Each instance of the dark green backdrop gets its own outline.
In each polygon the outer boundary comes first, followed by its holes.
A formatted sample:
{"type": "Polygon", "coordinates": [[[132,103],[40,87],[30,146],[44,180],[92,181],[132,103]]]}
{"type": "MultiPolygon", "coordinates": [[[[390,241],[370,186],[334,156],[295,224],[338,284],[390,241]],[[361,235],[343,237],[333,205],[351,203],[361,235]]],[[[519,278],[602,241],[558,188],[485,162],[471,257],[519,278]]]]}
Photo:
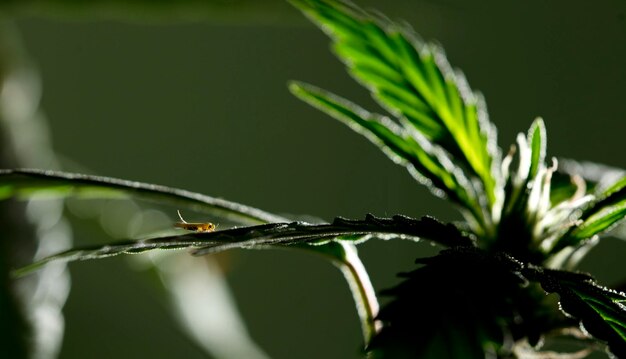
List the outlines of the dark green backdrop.
{"type": "MultiPolygon", "coordinates": [[[[132,15],[114,7],[113,15],[73,8],[52,12],[21,12],[18,26],[43,79],[43,108],[48,117],[55,147],[63,156],[99,174],[181,187],[241,202],[279,213],[308,214],[329,220],[334,216],[360,217],[369,212],[381,215],[402,213],[413,216],[431,214],[448,221],[459,218],[444,201],[434,199],[365,139],[293,98],[286,89],[286,80],[299,79],[319,85],[376,110],[368,95],[345,75],[341,65],[329,54],[326,38],[285,3],[276,3],[261,12],[230,10],[212,14],[186,9],[180,21],[168,16],[167,10],[155,14],[134,9],[132,15]]],[[[472,87],[485,94],[492,119],[499,128],[499,144],[507,150],[518,131],[525,131],[537,115],[547,122],[549,155],[597,161],[626,168],[624,145],[626,129],[626,5],[620,1],[573,2],[545,1],[467,3],[435,0],[419,2],[367,2],[393,18],[406,18],[425,39],[437,39],[445,48],[451,63],[464,70],[472,87]]],[[[231,253],[228,278],[253,337],[275,358],[356,358],[361,340],[355,309],[340,273],[324,261],[304,254],[279,251],[240,252],[231,253]]],[[[66,309],[66,336],[61,358],[199,358],[203,356],[178,331],[149,284],[129,270],[123,257],[107,260],[71,264],[74,285],[66,309]]],[[[370,242],[360,249],[378,290],[395,283],[394,272],[411,269],[413,258],[435,251],[427,244],[370,242]]],[[[614,249],[626,250],[626,245],[610,239],[585,265],[599,270],[599,278],[609,284],[625,272],[614,249]]],[[[105,235],[79,222],[75,233],[81,243],[107,241],[105,235]]]]}

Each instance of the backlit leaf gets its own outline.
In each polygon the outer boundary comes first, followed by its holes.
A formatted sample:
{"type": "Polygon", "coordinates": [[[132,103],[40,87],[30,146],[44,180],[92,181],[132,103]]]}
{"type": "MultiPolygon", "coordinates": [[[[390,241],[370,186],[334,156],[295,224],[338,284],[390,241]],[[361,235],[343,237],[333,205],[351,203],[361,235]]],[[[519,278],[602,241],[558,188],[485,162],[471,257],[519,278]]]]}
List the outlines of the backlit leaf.
{"type": "Polygon", "coordinates": [[[121,254],[135,254],[157,249],[190,249],[193,255],[203,255],[236,248],[255,249],[271,246],[293,246],[305,244],[320,245],[336,239],[358,242],[372,238],[388,239],[395,238],[415,240],[427,240],[447,246],[464,245],[472,245],[472,240],[464,235],[454,226],[444,224],[428,217],[418,220],[403,216],[395,216],[391,218],[379,218],[369,214],[364,220],[349,220],[337,217],[331,224],[311,224],[302,222],[280,223],[272,223],[254,226],[233,228],[206,233],[187,233],[182,235],[150,238],[139,240],[129,240],[100,245],[72,249],[46,258],[16,271],[16,275],[24,275],[53,260],[71,261],[104,258],[121,254]]]}
{"type": "MultiPolygon", "coordinates": [[[[354,78],[369,89],[376,100],[397,119],[400,124],[408,130],[417,131],[428,141],[449,153],[455,166],[465,170],[471,182],[481,184],[481,194],[484,194],[486,213],[498,212],[502,199],[502,179],[499,163],[499,150],[496,143],[495,129],[488,119],[481,96],[471,91],[462,74],[452,70],[440,48],[424,43],[407,27],[362,10],[346,2],[326,0],[293,0],[292,2],[324,30],[331,37],[335,53],[343,61],[354,78]]],[[[485,221],[486,230],[491,230],[491,221],[485,221]]]]}
{"type": "Polygon", "coordinates": [[[184,190],[158,185],[106,177],[46,170],[30,169],[16,169],[14,170],[0,170],[0,200],[11,198],[20,199],[53,198],[66,198],[70,197],[87,198],[138,198],[157,203],[189,208],[208,213],[218,218],[225,218],[241,224],[253,224],[285,221],[285,218],[245,205],[184,190]]]}
{"type": "Polygon", "coordinates": [[[607,343],[611,352],[618,358],[626,357],[626,294],[600,286],[588,275],[554,270],[540,270],[531,276],[539,280],[544,290],[550,293],[555,293],[559,295],[561,308],[564,312],[580,321],[587,332],[596,338],[607,343]]]}
{"type": "Polygon", "coordinates": [[[418,180],[430,186],[436,194],[445,194],[448,198],[466,208],[477,223],[483,224],[486,216],[482,209],[480,201],[476,190],[460,168],[456,167],[449,154],[438,146],[429,142],[418,132],[400,126],[384,116],[374,114],[342,98],[310,85],[295,82],[290,85],[291,92],[308,103],[344,123],[354,130],[360,133],[382,148],[389,157],[396,162],[407,167],[412,174],[416,176],[418,180]]]}

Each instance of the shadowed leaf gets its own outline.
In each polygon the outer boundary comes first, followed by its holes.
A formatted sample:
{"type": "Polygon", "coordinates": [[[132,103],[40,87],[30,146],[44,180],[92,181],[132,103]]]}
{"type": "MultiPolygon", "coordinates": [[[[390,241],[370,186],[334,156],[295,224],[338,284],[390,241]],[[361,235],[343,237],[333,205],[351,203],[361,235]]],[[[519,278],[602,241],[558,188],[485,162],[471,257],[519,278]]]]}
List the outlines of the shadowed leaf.
{"type": "Polygon", "coordinates": [[[504,254],[492,254],[473,247],[455,247],[443,250],[437,256],[416,260],[423,266],[408,273],[399,274],[403,281],[398,285],[381,293],[392,297],[391,301],[381,309],[378,319],[384,323],[382,329],[367,348],[373,358],[454,358],[481,359],[494,357],[508,357],[512,349],[510,339],[517,340],[524,338],[536,344],[546,324],[542,312],[537,309],[545,296],[540,289],[528,286],[522,274],[523,264],[504,254]]]}
{"type": "Polygon", "coordinates": [[[557,293],[560,298],[560,306],[564,312],[580,321],[586,330],[597,339],[607,342],[610,350],[615,356],[621,358],[626,357],[626,294],[597,285],[591,276],[583,274],[552,270],[536,270],[529,276],[540,282],[544,290],[550,293],[557,293]]]}
{"type": "Polygon", "coordinates": [[[330,224],[310,224],[302,222],[280,223],[272,223],[261,225],[235,228],[207,233],[190,233],[182,235],[123,241],[102,245],[76,248],[48,257],[14,272],[18,276],[26,274],[53,260],[71,261],[104,258],[120,254],[134,254],[157,249],[190,249],[193,255],[202,255],[237,248],[255,249],[275,245],[284,246],[306,244],[321,244],[338,238],[345,241],[361,241],[371,238],[389,239],[394,238],[416,240],[425,239],[445,246],[464,245],[471,245],[472,241],[452,225],[442,223],[428,217],[418,220],[403,216],[395,216],[391,218],[379,218],[369,214],[364,220],[352,220],[337,218],[330,224]]]}
{"type": "Polygon", "coordinates": [[[560,158],[559,165],[552,182],[552,191],[553,203],[559,203],[562,199],[571,197],[577,191],[584,190],[584,194],[588,194],[601,195],[604,190],[626,175],[626,170],[592,162],[578,161],[560,158]]]}

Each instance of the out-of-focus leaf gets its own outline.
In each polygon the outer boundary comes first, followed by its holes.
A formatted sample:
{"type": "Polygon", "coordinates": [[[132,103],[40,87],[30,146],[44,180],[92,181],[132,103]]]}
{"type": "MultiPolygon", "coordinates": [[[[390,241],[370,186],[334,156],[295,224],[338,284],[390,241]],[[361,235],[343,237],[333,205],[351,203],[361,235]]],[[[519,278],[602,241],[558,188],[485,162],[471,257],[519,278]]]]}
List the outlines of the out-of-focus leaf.
{"type": "Polygon", "coordinates": [[[355,79],[368,88],[379,103],[402,122],[404,126],[418,131],[428,140],[449,152],[458,166],[465,168],[483,184],[485,194],[490,210],[499,205],[502,198],[500,167],[493,164],[498,163],[499,155],[494,127],[487,118],[485,106],[480,96],[472,92],[461,74],[452,70],[441,50],[435,46],[423,44],[408,26],[394,23],[377,15],[366,12],[346,2],[327,0],[291,0],[299,8],[331,37],[336,54],[344,62],[355,79]]]}
{"type": "MultiPolygon", "coordinates": [[[[593,215],[592,210],[600,206],[615,207],[611,209],[619,211],[618,206],[614,206],[620,197],[615,195],[615,191],[623,190],[624,182],[626,178],[626,170],[592,162],[582,162],[569,159],[560,159],[558,171],[552,182],[552,203],[557,203],[569,197],[590,194],[596,197],[595,205],[588,206],[580,217],[587,218],[593,215]]],[[[618,216],[619,212],[614,213],[607,213],[609,217],[605,223],[596,215],[595,219],[600,219],[599,226],[578,233],[578,236],[586,236],[594,230],[599,229],[608,224],[612,235],[626,240],[626,233],[623,229],[623,222],[610,224],[612,215],[618,216]],[[613,230],[616,226],[620,229],[613,230]]],[[[581,239],[564,236],[558,245],[558,249],[579,243],[581,239]]]]}
{"type": "Polygon", "coordinates": [[[174,206],[190,208],[199,211],[209,213],[217,218],[223,218],[244,224],[252,224],[287,221],[285,218],[245,205],[184,190],[164,186],[99,176],[33,169],[17,169],[15,170],[0,170],[0,200],[10,198],[23,199],[42,198],[65,198],[69,197],[90,198],[137,198],[162,204],[170,204],[174,206]]]}
{"type": "Polygon", "coordinates": [[[251,339],[236,308],[221,269],[216,261],[177,255],[158,255],[149,257],[155,265],[154,269],[160,277],[163,284],[163,288],[169,295],[174,309],[183,328],[211,357],[229,359],[247,358],[252,359],[265,359],[269,358],[251,339]]]}
{"type": "MultiPolygon", "coordinates": [[[[123,253],[138,253],[156,249],[178,249],[189,248],[204,252],[208,252],[240,247],[245,248],[256,245],[255,237],[267,236],[259,245],[266,246],[275,241],[280,242],[279,233],[283,228],[288,230],[301,225],[300,223],[283,223],[286,219],[248,206],[183,190],[162,186],[111,178],[31,169],[32,170],[0,170],[0,199],[14,198],[21,199],[29,199],[43,196],[64,197],[73,196],[95,198],[139,198],[162,204],[169,204],[193,209],[213,214],[216,218],[223,218],[242,224],[253,224],[275,222],[254,227],[238,228],[211,233],[211,237],[203,238],[202,233],[194,233],[178,236],[132,240],[103,245],[72,249],[43,259],[13,272],[13,276],[20,276],[30,272],[53,260],[62,260],[67,261],[103,258],[123,253]],[[277,238],[271,238],[274,231],[277,238]],[[239,238],[242,234],[248,236],[239,238]]],[[[326,237],[321,235],[300,239],[295,237],[289,242],[289,233],[283,232],[283,239],[291,244],[296,243],[308,251],[321,254],[329,258],[341,269],[349,284],[361,317],[361,321],[366,341],[370,338],[374,330],[373,314],[377,309],[377,302],[370,281],[355,250],[329,251],[329,246],[335,248],[331,243],[317,243],[313,245],[306,245],[310,242],[326,237]],[[366,311],[371,315],[361,315],[366,311]]],[[[443,233],[451,235],[441,238],[444,243],[455,234],[462,236],[455,228],[441,224],[433,220],[424,219],[420,229],[424,235],[443,233]]],[[[405,217],[394,218],[397,226],[410,230],[412,223],[410,219],[401,220],[405,217]]],[[[354,232],[343,228],[342,234],[354,234],[354,232]]],[[[376,219],[368,217],[366,221],[371,225],[376,219]]],[[[364,236],[360,235],[353,235],[353,240],[364,236]]],[[[379,224],[385,223],[382,218],[379,224]]],[[[327,232],[328,238],[333,238],[327,232]]],[[[342,244],[341,248],[348,248],[342,244]]]]}
{"type": "Polygon", "coordinates": [[[576,191],[585,191],[581,194],[591,194],[602,197],[602,193],[612,186],[619,182],[619,180],[626,177],[626,170],[592,162],[578,161],[570,159],[559,159],[559,166],[552,181],[552,202],[557,203],[564,199],[572,196],[576,191]]]}
{"type": "Polygon", "coordinates": [[[299,98],[344,123],[354,130],[360,133],[382,148],[389,157],[396,162],[407,167],[411,173],[418,176],[418,180],[429,185],[436,194],[443,193],[453,201],[468,209],[477,221],[482,222],[484,216],[475,190],[461,169],[457,168],[447,153],[436,145],[431,144],[419,133],[402,128],[388,118],[371,113],[344,99],[313,86],[301,83],[293,82],[290,86],[291,91],[299,98]]]}
{"type": "Polygon", "coordinates": [[[571,177],[577,176],[583,179],[586,185],[587,193],[599,194],[607,188],[626,175],[626,170],[619,168],[613,167],[598,163],[583,161],[577,161],[570,159],[559,159],[559,165],[558,172],[571,177]]]}
{"type": "MultiPolygon", "coordinates": [[[[52,254],[71,247],[72,235],[69,227],[62,214],[63,210],[61,201],[47,201],[18,203],[14,201],[2,201],[0,205],[0,322],[0,358],[54,359],[58,357],[64,334],[64,319],[62,310],[70,289],[69,272],[62,263],[51,265],[36,274],[20,280],[10,280],[10,269],[32,259],[33,254],[52,254]]],[[[0,10],[2,17],[0,23],[0,115],[0,168],[11,168],[21,166],[39,166],[56,167],[57,160],[50,142],[51,134],[40,106],[41,92],[41,80],[26,50],[16,25],[0,10]]]]}
{"type": "Polygon", "coordinates": [[[583,195],[590,189],[586,182],[579,176],[572,176],[557,170],[552,176],[550,196],[551,205],[554,205],[570,199],[580,193],[578,196],[583,195]]]}
{"type": "Polygon", "coordinates": [[[626,357],[626,294],[602,287],[596,284],[592,277],[584,274],[551,270],[531,268],[529,276],[534,280],[538,280],[546,292],[559,294],[560,300],[560,307],[564,312],[580,321],[587,332],[596,338],[607,343],[612,354],[619,358],[626,357]]]}
{"type": "Polygon", "coordinates": [[[615,225],[626,217],[626,198],[623,200],[613,205],[609,205],[599,210],[589,217],[579,226],[571,232],[570,236],[574,239],[580,241],[609,230],[615,225]]]}
{"type": "Polygon", "coordinates": [[[622,201],[622,200],[626,198],[626,175],[625,175],[613,183],[599,193],[598,194],[598,202],[593,207],[604,207],[612,205],[622,201]]]}
{"type": "Polygon", "coordinates": [[[559,240],[555,247],[555,252],[568,246],[577,245],[583,241],[599,234],[609,231],[626,217],[626,176],[619,179],[612,184],[606,187],[602,192],[598,194],[598,199],[585,210],[580,218],[581,223],[570,230],[559,240]]]}
{"type": "Polygon", "coordinates": [[[191,249],[193,255],[203,255],[236,248],[254,249],[275,245],[284,246],[306,244],[320,245],[337,238],[356,242],[374,238],[388,239],[395,238],[415,240],[425,239],[446,246],[471,245],[473,240],[463,235],[454,225],[444,224],[427,216],[419,220],[397,215],[391,218],[379,218],[368,214],[364,220],[350,220],[338,217],[331,224],[311,224],[302,222],[280,223],[271,223],[262,225],[236,228],[206,233],[190,233],[181,235],[134,240],[121,241],[103,245],[75,248],[46,258],[15,271],[15,275],[20,276],[30,272],[53,260],[71,261],[104,258],[120,254],[135,254],[157,249],[191,249]]]}

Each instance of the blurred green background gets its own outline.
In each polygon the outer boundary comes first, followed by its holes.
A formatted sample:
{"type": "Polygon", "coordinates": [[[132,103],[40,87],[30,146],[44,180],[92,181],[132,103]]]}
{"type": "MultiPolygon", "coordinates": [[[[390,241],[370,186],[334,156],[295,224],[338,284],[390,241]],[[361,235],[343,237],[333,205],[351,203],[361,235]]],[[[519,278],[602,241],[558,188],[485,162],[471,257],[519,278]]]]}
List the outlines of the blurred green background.
{"type": "MultiPolygon", "coordinates": [[[[342,65],[328,51],[328,39],[285,2],[216,2],[219,6],[207,6],[208,2],[182,2],[178,5],[140,5],[124,7],[112,0],[101,6],[77,5],[39,6],[56,2],[34,1],[0,7],[8,16],[15,17],[25,44],[39,71],[43,82],[42,108],[47,115],[56,150],[68,161],[97,174],[168,185],[237,201],[281,214],[315,216],[329,221],[336,215],[359,219],[369,212],[379,215],[433,215],[446,221],[460,218],[445,201],[436,199],[360,135],[293,98],[286,89],[286,80],[299,79],[330,90],[374,110],[378,109],[367,93],[346,75],[342,65]]],[[[455,0],[357,2],[376,8],[392,18],[406,19],[427,40],[435,39],[443,45],[453,66],[463,69],[472,87],[484,93],[492,120],[499,128],[499,143],[506,151],[518,132],[525,131],[536,116],[544,117],[548,132],[548,154],[626,167],[624,144],[626,129],[626,3],[619,1],[574,2],[540,1],[510,2],[487,1],[477,5],[455,0]]],[[[361,341],[359,325],[350,294],[339,271],[317,257],[298,252],[276,251],[235,251],[227,255],[227,276],[236,300],[253,336],[272,358],[357,358],[361,341]]],[[[66,333],[61,358],[202,358],[204,354],[178,331],[163,302],[142,275],[137,275],[119,258],[71,264],[73,288],[66,309],[66,333]]],[[[436,252],[429,244],[369,242],[359,248],[377,290],[395,284],[395,272],[411,269],[414,258],[436,252]]],[[[624,277],[625,267],[616,250],[626,251],[626,244],[609,238],[583,265],[608,285],[624,277]]],[[[80,220],[74,220],[77,243],[106,242],[107,235],[80,220]]]]}

